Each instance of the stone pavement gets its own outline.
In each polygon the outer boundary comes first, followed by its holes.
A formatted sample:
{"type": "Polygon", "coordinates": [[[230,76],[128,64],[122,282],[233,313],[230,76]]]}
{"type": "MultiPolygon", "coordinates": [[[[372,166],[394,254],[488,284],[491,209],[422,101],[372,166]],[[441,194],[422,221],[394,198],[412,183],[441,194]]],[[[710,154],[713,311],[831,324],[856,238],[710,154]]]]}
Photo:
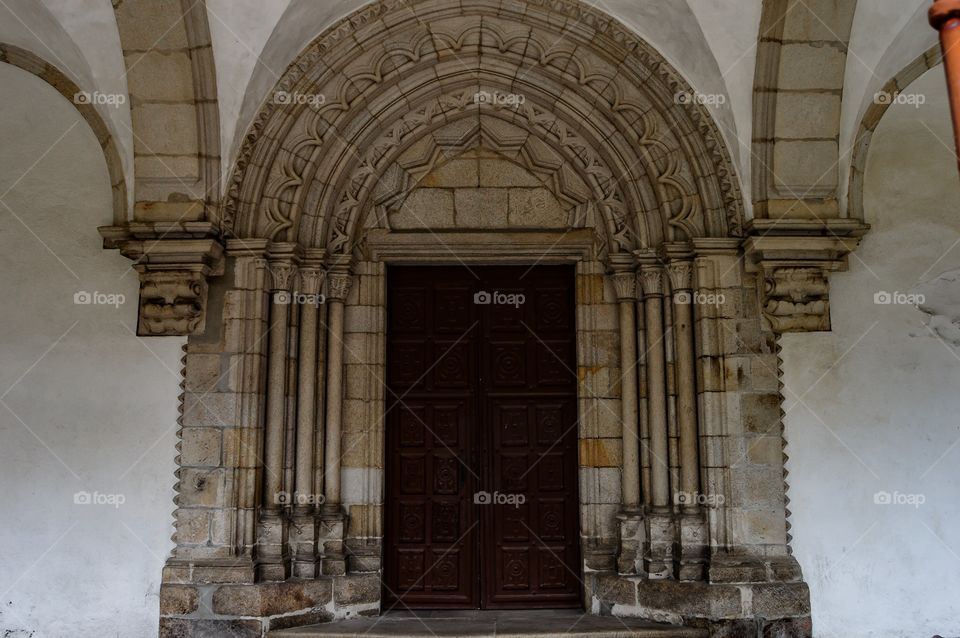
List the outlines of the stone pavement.
{"type": "Polygon", "coordinates": [[[363,636],[370,638],[385,636],[433,637],[462,636],[473,638],[488,637],[508,638],[514,636],[566,636],[570,638],[706,638],[707,632],[703,630],[665,625],[634,619],[624,619],[608,616],[597,616],[574,610],[470,611],[404,611],[390,612],[378,618],[351,620],[269,632],[269,638],[294,638],[363,636]]]}

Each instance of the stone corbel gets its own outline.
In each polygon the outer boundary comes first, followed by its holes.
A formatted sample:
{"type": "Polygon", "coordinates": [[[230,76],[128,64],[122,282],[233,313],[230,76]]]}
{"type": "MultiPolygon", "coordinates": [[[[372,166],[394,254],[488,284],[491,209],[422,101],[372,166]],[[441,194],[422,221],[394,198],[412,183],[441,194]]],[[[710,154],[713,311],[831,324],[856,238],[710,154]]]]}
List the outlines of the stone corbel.
{"type": "Polygon", "coordinates": [[[848,256],[858,245],[869,226],[857,220],[848,219],[816,220],[778,220],[756,219],[748,223],[749,237],[743,242],[747,271],[760,273],[761,314],[775,333],[830,331],[829,273],[847,270],[848,256]]]}
{"type": "Polygon", "coordinates": [[[101,227],[99,231],[104,239],[104,248],[120,250],[121,254],[135,262],[133,267],[139,273],[140,283],[137,335],[142,336],[185,336],[202,334],[205,329],[208,289],[208,278],[222,275],[224,271],[224,247],[215,226],[208,222],[168,222],[152,223],[134,222],[123,226],[101,227]]]}

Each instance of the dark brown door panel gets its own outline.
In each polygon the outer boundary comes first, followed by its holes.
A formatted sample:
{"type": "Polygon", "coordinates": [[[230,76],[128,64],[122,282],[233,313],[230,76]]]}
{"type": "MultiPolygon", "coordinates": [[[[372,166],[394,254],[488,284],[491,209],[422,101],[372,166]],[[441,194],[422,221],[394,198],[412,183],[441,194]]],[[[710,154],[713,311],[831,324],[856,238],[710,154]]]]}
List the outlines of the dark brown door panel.
{"type": "Polygon", "coordinates": [[[581,605],[577,468],[575,323],[572,267],[413,267],[388,269],[386,520],[384,559],[384,599],[385,607],[442,608],[575,607],[581,605]]]}

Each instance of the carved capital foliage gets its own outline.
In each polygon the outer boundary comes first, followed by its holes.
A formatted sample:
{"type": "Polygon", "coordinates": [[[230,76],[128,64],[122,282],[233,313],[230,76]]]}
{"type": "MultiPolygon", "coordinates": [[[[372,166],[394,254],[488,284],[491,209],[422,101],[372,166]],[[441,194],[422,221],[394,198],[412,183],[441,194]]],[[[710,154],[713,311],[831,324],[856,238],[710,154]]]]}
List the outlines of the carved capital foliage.
{"type": "Polygon", "coordinates": [[[224,273],[223,245],[214,226],[208,222],[160,222],[154,223],[132,222],[121,226],[99,228],[106,248],[118,248],[124,256],[133,260],[141,281],[139,302],[138,334],[142,336],[185,336],[202,334],[205,328],[209,277],[220,276],[224,273]]]}
{"type": "Polygon", "coordinates": [[[752,236],[744,242],[746,270],[759,273],[762,314],[771,329],[776,333],[830,331],[829,272],[846,270],[848,254],[855,249],[868,226],[854,220],[829,220],[824,222],[801,220],[754,220],[751,225],[752,236]]]}
{"type": "Polygon", "coordinates": [[[314,267],[302,268],[300,271],[300,291],[305,294],[310,295],[315,295],[319,294],[325,277],[325,271],[320,268],[314,267]]]}
{"type": "Polygon", "coordinates": [[[330,272],[327,277],[327,298],[331,300],[340,301],[344,301],[348,295],[352,280],[350,273],[336,272],[330,272]]]}
{"type": "Polygon", "coordinates": [[[662,296],[664,293],[664,288],[663,269],[659,266],[642,266],[638,274],[638,279],[645,297],[656,296],[662,296]]]}
{"type": "Polygon", "coordinates": [[[692,290],[693,286],[693,262],[685,260],[683,261],[671,261],[667,267],[667,273],[670,279],[672,289],[675,291],[692,290]]]}
{"type": "Polygon", "coordinates": [[[636,300],[638,295],[637,286],[637,278],[635,272],[620,272],[613,275],[612,279],[618,300],[623,301],[636,300]]]}
{"type": "Polygon", "coordinates": [[[271,291],[291,291],[294,285],[297,273],[297,269],[294,263],[282,261],[270,261],[269,265],[270,285],[271,291]]]}

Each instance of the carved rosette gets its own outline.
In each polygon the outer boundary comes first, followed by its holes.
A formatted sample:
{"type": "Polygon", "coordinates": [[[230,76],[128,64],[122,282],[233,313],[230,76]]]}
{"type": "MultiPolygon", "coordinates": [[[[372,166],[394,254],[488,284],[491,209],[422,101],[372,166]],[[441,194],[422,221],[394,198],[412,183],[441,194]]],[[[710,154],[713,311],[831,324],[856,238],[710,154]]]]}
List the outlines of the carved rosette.
{"type": "Polygon", "coordinates": [[[638,279],[644,295],[646,297],[663,296],[664,292],[664,282],[663,269],[659,266],[652,266],[646,265],[640,268],[638,275],[638,279]]]}
{"type": "Polygon", "coordinates": [[[349,273],[337,272],[332,272],[327,275],[327,298],[330,300],[343,302],[346,298],[350,289],[352,278],[349,273]]]}

